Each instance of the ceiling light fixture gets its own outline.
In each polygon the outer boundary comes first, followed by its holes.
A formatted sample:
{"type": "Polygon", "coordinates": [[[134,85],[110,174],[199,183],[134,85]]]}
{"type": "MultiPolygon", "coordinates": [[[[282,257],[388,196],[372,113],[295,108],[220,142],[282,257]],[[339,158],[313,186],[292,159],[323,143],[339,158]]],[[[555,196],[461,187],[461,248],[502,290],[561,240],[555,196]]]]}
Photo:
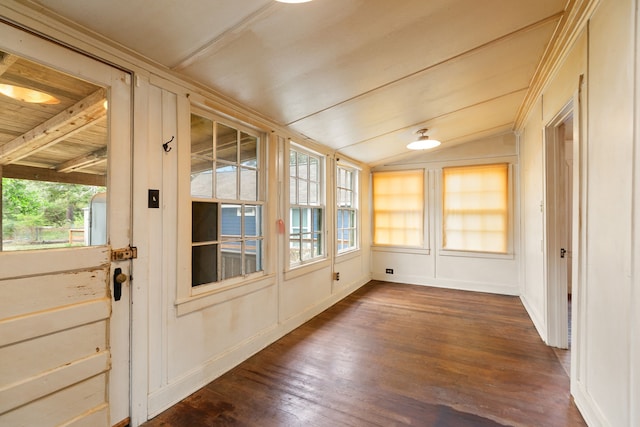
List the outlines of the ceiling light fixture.
{"type": "Polygon", "coordinates": [[[429,130],[425,128],[426,129],[419,129],[416,133],[420,135],[418,139],[408,144],[406,148],[413,150],[425,150],[434,148],[440,145],[442,143],[438,140],[430,139],[425,133],[429,130]]]}
{"type": "Polygon", "coordinates": [[[297,3],[304,3],[312,1],[310,0],[275,0],[282,3],[292,3],[290,4],[297,3]]]}
{"type": "Polygon", "coordinates": [[[56,98],[46,93],[24,87],[7,84],[0,84],[0,93],[13,99],[28,103],[45,104],[58,104],[60,101],[56,98]]]}

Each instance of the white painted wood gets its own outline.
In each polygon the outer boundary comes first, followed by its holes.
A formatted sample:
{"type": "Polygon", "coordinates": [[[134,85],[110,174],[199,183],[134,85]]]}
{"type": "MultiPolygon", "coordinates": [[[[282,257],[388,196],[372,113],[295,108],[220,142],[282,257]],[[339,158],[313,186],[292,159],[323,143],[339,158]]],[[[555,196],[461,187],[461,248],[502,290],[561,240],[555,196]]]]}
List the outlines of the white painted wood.
{"type": "MultiPolygon", "coordinates": [[[[66,249],[7,252],[0,253],[0,295],[6,296],[0,300],[0,352],[11,361],[4,362],[0,382],[0,425],[106,425],[129,416],[129,301],[127,284],[123,293],[124,306],[111,306],[110,246],[66,249]],[[107,391],[112,394],[110,406],[107,391]]],[[[131,117],[130,102],[130,80],[124,72],[4,24],[0,24],[0,50],[8,51],[93,82],[108,89],[109,109],[110,160],[113,167],[108,179],[109,214],[108,229],[110,243],[125,248],[130,242],[131,159],[130,142],[131,117]]],[[[127,262],[123,266],[128,273],[127,262]]]]}
{"type": "Polygon", "coordinates": [[[564,349],[568,347],[568,271],[570,267],[568,263],[568,254],[561,255],[561,250],[570,250],[569,229],[572,225],[568,217],[567,204],[572,192],[567,192],[567,180],[565,162],[564,122],[573,114],[573,104],[572,99],[552,120],[545,128],[545,227],[545,261],[547,297],[546,305],[548,330],[546,344],[564,349]]]}
{"type": "Polygon", "coordinates": [[[77,271],[65,273],[44,275],[35,280],[29,277],[17,279],[7,279],[4,286],[0,286],[0,300],[7,302],[3,317],[8,318],[26,315],[32,312],[43,311],[55,306],[69,306],[82,303],[93,302],[104,297],[106,284],[108,279],[108,271],[105,266],[92,271],[77,271]]]}
{"type": "Polygon", "coordinates": [[[73,362],[64,364],[57,368],[43,372],[26,380],[3,387],[0,391],[0,414],[18,407],[25,405],[47,395],[94,376],[108,371],[109,367],[109,352],[105,350],[94,355],[79,359],[73,362]]]}
{"type": "Polygon", "coordinates": [[[64,425],[74,425],[91,427],[104,426],[109,426],[108,404],[105,402],[106,374],[100,374],[40,399],[11,411],[0,415],[0,425],[16,427],[51,426],[64,425]]]}
{"type": "Polygon", "coordinates": [[[0,366],[0,377],[4,379],[6,384],[13,384],[47,371],[55,369],[62,366],[70,360],[78,360],[107,350],[104,344],[106,340],[106,320],[64,330],[43,336],[36,340],[24,340],[12,345],[0,347],[0,358],[3,362],[0,366]],[[41,357],[45,353],[48,357],[41,357]]]}
{"type": "MultiPolygon", "coordinates": [[[[156,234],[151,232],[161,215],[161,209],[148,209],[147,200],[143,197],[137,197],[133,199],[132,238],[138,250],[138,259],[132,267],[132,274],[135,278],[131,287],[132,308],[131,317],[131,425],[136,426],[146,421],[148,410],[149,372],[156,372],[149,364],[149,287],[151,273],[148,260],[155,258],[150,253],[161,249],[152,241],[156,234]]],[[[137,74],[134,83],[134,111],[138,112],[134,131],[133,162],[136,176],[133,186],[133,194],[144,194],[150,189],[159,189],[161,203],[164,195],[161,188],[150,172],[158,169],[152,166],[157,164],[162,150],[155,144],[150,143],[161,139],[152,133],[149,125],[151,121],[149,111],[157,104],[151,96],[152,90],[147,78],[137,74]]]]}
{"type": "Polygon", "coordinates": [[[59,307],[50,307],[46,311],[36,312],[23,316],[0,320],[0,334],[3,338],[0,342],[3,345],[7,345],[27,339],[32,339],[64,329],[108,318],[110,314],[110,299],[106,297],[90,302],[67,306],[59,307]]]}
{"type": "MultiPolygon", "coordinates": [[[[109,243],[112,249],[125,248],[134,244],[131,240],[132,234],[132,143],[131,139],[132,119],[131,103],[132,89],[132,76],[114,69],[110,83],[109,120],[110,128],[107,207],[108,213],[108,229],[109,243]]],[[[110,423],[115,424],[130,417],[130,341],[131,279],[122,284],[122,297],[120,301],[113,301],[109,329],[109,339],[111,355],[111,370],[109,374],[108,396],[110,408],[110,423]]],[[[121,268],[123,273],[130,276],[132,261],[117,261],[111,263],[111,277],[114,277],[114,268],[121,268]]],[[[113,281],[109,280],[111,291],[113,296],[113,281]]],[[[139,196],[145,198],[146,194],[139,196]]]]}

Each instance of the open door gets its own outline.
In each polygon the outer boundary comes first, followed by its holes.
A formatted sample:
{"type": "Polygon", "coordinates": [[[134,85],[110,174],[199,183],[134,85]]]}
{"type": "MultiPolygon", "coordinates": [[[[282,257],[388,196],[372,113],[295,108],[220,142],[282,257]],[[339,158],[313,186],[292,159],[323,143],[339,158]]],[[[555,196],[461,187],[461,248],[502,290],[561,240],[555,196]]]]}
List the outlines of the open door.
{"type": "Polygon", "coordinates": [[[126,423],[129,416],[130,388],[129,372],[130,300],[129,294],[131,215],[131,79],[127,73],[11,26],[0,21],[0,175],[2,179],[0,272],[0,426],[71,425],[109,426],[126,423]]]}
{"type": "Polygon", "coordinates": [[[545,179],[545,237],[547,296],[548,345],[564,349],[569,348],[570,336],[569,308],[572,290],[572,283],[573,178],[574,124],[573,101],[566,106],[546,128],[545,143],[545,164],[546,168],[545,179]]]}

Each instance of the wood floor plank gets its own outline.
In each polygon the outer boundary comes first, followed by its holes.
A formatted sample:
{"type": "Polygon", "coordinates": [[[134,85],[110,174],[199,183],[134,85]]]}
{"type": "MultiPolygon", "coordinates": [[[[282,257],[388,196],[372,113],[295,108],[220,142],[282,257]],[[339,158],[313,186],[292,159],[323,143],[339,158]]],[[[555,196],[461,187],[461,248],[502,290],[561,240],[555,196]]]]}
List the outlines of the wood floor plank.
{"type": "Polygon", "coordinates": [[[519,426],[586,426],[569,395],[569,378],[553,351],[541,341],[518,298],[410,285],[373,281],[144,425],[148,427],[167,426],[258,426],[262,427],[301,426],[472,426],[476,427],[519,426]]]}

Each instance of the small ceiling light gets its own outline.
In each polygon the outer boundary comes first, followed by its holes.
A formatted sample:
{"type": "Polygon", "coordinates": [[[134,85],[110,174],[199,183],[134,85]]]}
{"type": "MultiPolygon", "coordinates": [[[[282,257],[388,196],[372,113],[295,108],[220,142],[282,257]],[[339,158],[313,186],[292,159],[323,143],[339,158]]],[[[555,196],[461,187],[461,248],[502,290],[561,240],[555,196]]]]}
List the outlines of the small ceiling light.
{"type": "Polygon", "coordinates": [[[275,0],[282,3],[292,3],[290,4],[297,3],[304,3],[312,1],[310,0],[275,0]]]}
{"type": "Polygon", "coordinates": [[[418,138],[418,139],[408,144],[406,148],[413,150],[425,150],[434,148],[440,145],[442,143],[438,140],[430,139],[425,133],[429,130],[425,128],[426,129],[419,129],[416,133],[421,135],[418,138]]]}
{"type": "Polygon", "coordinates": [[[0,93],[11,98],[24,102],[40,104],[58,104],[60,101],[56,98],[43,92],[9,84],[0,84],[0,93]]]}

